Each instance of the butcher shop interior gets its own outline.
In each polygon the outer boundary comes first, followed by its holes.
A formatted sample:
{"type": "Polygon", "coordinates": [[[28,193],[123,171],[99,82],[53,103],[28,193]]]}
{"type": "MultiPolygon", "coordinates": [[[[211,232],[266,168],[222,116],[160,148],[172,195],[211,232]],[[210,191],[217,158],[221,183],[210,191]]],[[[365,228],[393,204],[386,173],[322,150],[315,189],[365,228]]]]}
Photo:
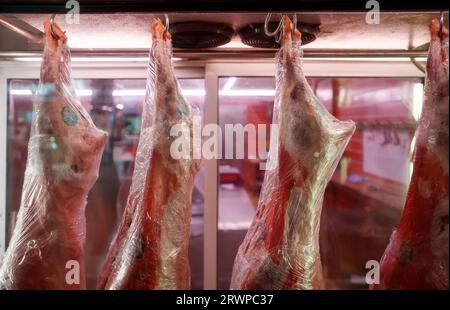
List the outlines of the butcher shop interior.
{"type": "MultiPolygon", "coordinates": [[[[25,235],[15,236],[31,222],[21,218],[20,208],[33,208],[27,202],[36,192],[27,192],[28,172],[34,161],[31,152],[44,152],[42,143],[37,150],[28,144],[38,127],[33,125],[40,117],[35,103],[48,97],[39,95],[46,72],[48,35],[66,36],[75,99],[90,116],[94,127],[106,132],[103,151],[98,159],[97,178],[88,191],[83,219],[76,224],[85,226],[83,264],[86,289],[97,289],[112,242],[121,236],[123,220],[125,226],[131,196],[136,195],[137,172],[143,164],[135,158],[145,151],[143,128],[147,103],[158,105],[158,92],[161,79],[170,79],[172,69],[185,101],[196,108],[203,124],[218,124],[217,147],[221,150],[238,149],[238,136],[226,138],[226,124],[269,128],[255,135],[246,134],[243,140],[244,156],[202,157],[192,177],[192,193],[185,193],[189,201],[173,202],[190,208],[186,241],[190,289],[228,289],[240,281],[233,270],[251,262],[242,244],[252,246],[258,225],[269,225],[262,213],[271,202],[264,199],[270,172],[260,167],[268,158],[253,150],[262,147],[267,154],[272,146],[271,124],[285,113],[283,104],[291,102],[283,96],[283,84],[289,75],[290,63],[277,51],[284,51],[287,38],[301,32],[301,53],[296,54],[296,70],[306,77],[299,89],[310,89],[311,102],[319,102],[336,122],[354,122],[340,153],[320,160],[336,162],[328,169],[330,177],[318,175],[321,185],[311,194],[319,211],[317,224],[306,223],[306,219],[288,225],[311,225],[321,268],[321,288],[338,290],[369,289],[368,271],[381,260],[398,226],[411,191],[410,182],[416,169],[428,175],[439,170],[415,168],[414,152],[422,139],[418,134],[424,102],[434,104],[427,94],[427,71],[432,72],[430,33],[432,19],[439,24],[438,40],[446,37],[446,101],[446,136],[438,138],[446,148],[446,201],[439,205],[441,232],[447,243],[447,261],[444,287],[448,288],[448,29],[448,11],[436,9],[385,9],[362,5],[360,9],[341,11],[320,5],[315,11],[312,0],[289,9],[226,11],[199,8],[202,2],[193,10],[156,10],[122,6],[84,5],[82,1],[42,1],[27,1],[36,4],[20,6],[15,6],[1,8],[0,16],[0,261],[8,271],[6,281],[0,271],[0,288],[12,277],[16,266],[34,258],[32,252],[42,245],[32,237],[24,241],[25,235]],[[161,69],[156,45],[154,21],[156,17],[164,27],[164,39],[172,43],[171,66],[161,69]],[[27,248],[21,260],[16,261],[6,254],[22,244],[27,248]],[[154,61],[158,70],[149,70],[149,58],[154,61]],[[284,29],[292,23],[292,35],[284,29]]],[[[278,277],[276,267],[265,267],[245,289],[257,282],[278,277]]],[[[276,223],[264,232],[273,235],[278,226],[293,248],[298,237],[276,223]]],[[[62,109],[61,115],[68,128],[81,123],[78,114],[64,114],[62,109]]],[[[58,231],[46,225],[50,241],[58,231]]],[[[155,185],[140,184],[154,192],[161,190],[155,185]]],[[[339,148],[338,142],[331,142],[322,149],[339,148]]],[[[59,179],[48,179],[48,192],[59,179]]],[[[108,279],[110,286],[118,288],[118,279],[108,279]]],[[[133,259],[146,259],[143,245],[140,254],[133,259]]],[[[58,141],[49,139],[49,148],[58,146],[58,141]]],[[[297,130],[322,130],[311,125],[297,130]]],[[[86,161],[95,161],[87,155],[76,155],[86,161]]],[[[280,140],[288,139],[280,129],[280,140]]],[[[287,208],[295,204],[290,196],[287,208]]],[[[394,277],[404,277],[398,270],[394,277]]],[[[175,229],[167,235],[180,233],[175,229]]],[[[161,265],[166,258],[160,254],[161,265]]],[[[121,243],[119,250],[129,245],[121,243]]],[[[418,176],[420,183],[426,176],[418,176]]],[[[434,264],[431,258],[425,264],[434,264]]]]}

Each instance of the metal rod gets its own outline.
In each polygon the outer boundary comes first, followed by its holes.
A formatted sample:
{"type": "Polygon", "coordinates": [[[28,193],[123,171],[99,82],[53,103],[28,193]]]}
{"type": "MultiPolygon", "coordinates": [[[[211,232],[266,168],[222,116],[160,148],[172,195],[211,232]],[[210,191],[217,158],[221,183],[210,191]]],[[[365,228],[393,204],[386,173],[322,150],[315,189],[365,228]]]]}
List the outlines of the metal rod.
{"type": "Polygon", "coordinates": [[[293,24],[292,28],[291,37],[294,38],[295,38],[295,32],[297,28],[297,15],[294,11],[293,16],[292,24],[293,24]]]}
{"type": "Polygon", "coordinates": [[[51,36],[52,34],[53,38],[58,39],[58,37],[54,31],[54,22],[56,15],[57,14],[52,14],[50,21],[50,28],[51,36]]]}
{"type": "Polygon", "coordinates": [[[411,61],[421,72],[426,73],[426,71],[425,66],[421,64],[413,57],[409,58],[411,59],[411,61]]]}
{"type": "Polygon", "coordinates": [[[36,43],[41,43],[44,36],[44,33],[18,18],[11,16],[0,15],[0,24],[23,36],[32,41],[36,43]]]}
{"type": "Polygon", "coordinates": [[[440,14],[439,25],[440,23],[439,30],[439,36],[441,40],[443,40],[443,36],[444,20],[444,13],[443,10],[440,14]]]}
{"type": "MultiPolygon", "coordinates": [[[[383,58],[387,57],[391,58],[418,57],[426,57],[427,51],[390,50],[311,50],[305,49],[303,54],[305,58],[359,58],[363,57],[372,58],[383,58]]],[[[273,57],[277,50],[259,50],[251,48],[247,49],[224,49],[222,48],[211,51],[193,50],[174,50],[174,55],[180,57],[192,55],[209,55],[219,57],[254,57],[256,58],[273,57]]]]}
{"type": "Polygon", "coordinates": [[[283,23],[283,19],[282,14],[280,20],[275,30],[272,32],[269,31],[269,27],[270,19],[272,15],[272,13],[268,13],[266,17],[264,25],[264,29],[266,36],[273,37],[277,35],[282,29],[283,23]]]}
{"type": "MultiPolygon", "coordinates": [[[[406,58],[427,57],[427,51],[407,50],[312,50],[304,49],[304,58],[406,58]]],[[[236,48],[221,48],[219,49],[174,49],[174,56],[177,57],[195,58],[199,57],[216,58],[273,58],[276,52],[274,49],[236,48]]],[[[86,50],[72,49],[71,52],[72,56],[87,57],[93,56],[98,57],[137,57],[148,56],[148,50],[104,50],[90,51],[86,50]]],[[[38,57],[42,54],[39,51],[22,53],[12,51],[10,52],[0,52],[0,57],[8,58],[9,57],[38,57]]]]}
{"type": "Polygon", "coordinates": [[[167,14],[164,14],[165,20],[165,27],[164,32],[167,32],[165,33],[169,32],[169,26],[170,28],[169,24],[170,26],[169,22],[169,18],[167,14]]]}

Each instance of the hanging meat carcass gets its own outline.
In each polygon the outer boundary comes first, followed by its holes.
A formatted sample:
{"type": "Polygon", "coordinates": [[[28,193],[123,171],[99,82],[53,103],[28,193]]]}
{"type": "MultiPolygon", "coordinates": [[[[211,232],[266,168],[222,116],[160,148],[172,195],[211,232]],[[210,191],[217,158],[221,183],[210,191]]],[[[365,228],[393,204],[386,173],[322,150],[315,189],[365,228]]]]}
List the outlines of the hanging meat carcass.
{"type": "Polygon", "coordinates": [[[279,125],[278,140],[272,141],[269,158],[275,161],[275,169],[267,170],[255,218],[239,250],[235,260],[231,283],[231,289],[315,289],[322,288],[322,270],[319,249],[319,227],[324,191],[355,129],[354,123],[350,121],[340,121],[331,115],[315,96],[303,73],[302,64],[301,33],[296,29],[292,38],[292,23],[285,17],[282,45],[277,55],[276,95],[273,122],[279,125]]]}
{"type": "Polygon", "coordinates": [[[146,98],[143,111],[141,131],[132,183],[122,222],[109,250],[97,287],[99,289],[190,289],[190,270],[188,258],[188,247],[191,211],[191,200],[194,178],[199,168],[199,161],[191,156],[187,159],[176,159],[171,155],[170,148],[174,138],[169,135],[173,125],[184,124],[192,137],[193,131],[193,118],[199,110],[190,105],[183,96],[179,85],[173,71],[170,34],[166,32],[160,20],[154,20],[151,26],[152,38],[152,48],[150,54],[150,64],[146,98]]]}
{"type": "Polygon", "coordinates": [[[30,140],[28,146],[28,156],[18,219],[0,271],[0,287],[6,289],[85,289],[84,263],[85,219],[85,207],[88,193],[96,181],[103,149],[107,139],[107,133],[96,128],[89,115],[78,99],[70,71],[70,53],[66,44],[67,38],[58,26],[54,23],[52,35],[50,18],[44,22],[45,34],[45,44],[41,69],[40,82],[34,108],[30,140]]]}
{"type": "Polygon", "coordinates": [[[382,258],[380,269],[380,284],[374,284],[371,288],[378,289],[448,289],[449,251],[449,196],[448,192],[449,186],[449,85],[448,30],[444,28],[441,35],[439,21],[433,19],[430,24],[431,39],[428,54],[425,88],[425,95],[423,107],[416,136],[416,144],[414,154],[413,172],[403,212],[398,226],[392,235],[388,246],[382,258]]]}

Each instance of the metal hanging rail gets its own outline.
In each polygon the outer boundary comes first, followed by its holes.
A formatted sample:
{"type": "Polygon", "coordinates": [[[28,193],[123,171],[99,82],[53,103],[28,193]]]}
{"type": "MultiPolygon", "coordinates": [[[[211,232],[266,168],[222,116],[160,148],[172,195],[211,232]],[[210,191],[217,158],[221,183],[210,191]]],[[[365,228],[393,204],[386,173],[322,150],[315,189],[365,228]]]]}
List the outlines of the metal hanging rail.
{"type": "Polygon", "coordinates": [[[18,18],[11,16],[0,15],[0,24],[36,43],[42,42],[44,35],[44,33],[18,18]]]}
{"type": "MultiPolygon", "coordinates": [[[[173,54],[176,57],[188,60],[213,60],[217,59],[226,60],[272,59],[275,56],[276,50],[258,50],[254,48],[240,48],[228,49],[221,48],[206,50],[196,49],[192,50],[182,49],[174,50],[173,54]]],[[[427,55],[427,50],[312,50],[304,49],[304,59],[320,59],[327,58],[334,59],[338,58],[347,59],[372,58],[373,60],[387,58],[425,58],[427,55]]],[[[143,50],[134,51],[130,50],[126,51],[121,50],[115,51],[95,51],[79,50],[73,49],[71,52],[72,57],[124,57],[128,58],[139,57],[148,57],[148,50],[143,50]]],[[[13,60],[19,57],[24,58],[28,57],[33,58],[42,56],[40,51],[21,53],[17,52],[0,52],[0,60],[13,60]]]]}
{"type": "MultiPolygon", "coordinates": [[[[388,58],[421,57],[426,57],[428,51],[388,50],[322,50],[304,49],[304,57],[307,58],[388,58]]],[[[175,56],[180,57],[201,57],[230,58],[228,59],[237,58],[273,58],[277,50],[256,50],[253,48],[244,49],[246,48],[228,49],[221,48],[213,51],[191,50],[178,50],[174,51],[175,56]]]]}

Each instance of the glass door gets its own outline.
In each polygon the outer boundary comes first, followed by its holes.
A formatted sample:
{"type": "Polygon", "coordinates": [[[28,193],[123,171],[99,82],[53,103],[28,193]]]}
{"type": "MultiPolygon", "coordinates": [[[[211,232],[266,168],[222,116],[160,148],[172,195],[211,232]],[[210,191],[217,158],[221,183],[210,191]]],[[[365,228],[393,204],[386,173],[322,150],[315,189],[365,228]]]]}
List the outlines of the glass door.
{"type": "MultiPolygon", "coordinates": [[[[357,77],[353,78],[311,77],[308,81],[317,97],[332,114],[341,119],[355,121],[357,128],[325,193],[320,232],[321,257],[325,275],[326,289],[365,289],[366,261],[380,259],[401,214],[409,181],[413,139],[422,97],[423,84],[421,79],[404,77],[386,78],[357,77]]],[[[275,77],[234,75],[218,77],[218,122],[222,131],[222,145],[221,156],[218,162],[217,289],[229,289],[234,259],[252,221],[258,204],[259,195],[264,178],[264,170],[260,170],[260,164],[264,159],[252,150],[258,149],[258,144],[265,140],[268,149],[270,137],[269,130],[259,137],[258,125],[269,126],[272,120],[275,89],[275,77]],[[247,126],[242,141],[234,131],[232,139],[226,132],[226,126],[247,126]],[[243,159],[236,151],[243,146],[245,151],[243,159]],[[234,150],[233,157],[226,157],[226,151],[234,150]],[[256,135],[249,131],[256,130],[256,135]]]]}
{"type": "MultiPolygon", "coordinates": [[[[145,93],[146,79],[126,79],[118,77],[111,79],[76,79],[76,87],[82,103],[90,114],[96,126],[108,132],[109,140],[104,150],[98,178],[88,197],[86,209],[86,250],[85,254],[87,287],[91,290],[95,288],[98,275],[111,241],[121,220],[126,204],[134,167],[134,160],[139,139],[142,108],[145,93]]],[[[8,79],[7,147],[6,216],[6,247],[16,223],[16,217],[19,210],[27,156],[27,152],[35,93],[37,88],[38,79],[8,79]]],[[[189,249],[192,289],[203,289],[203,248],[204,170],[203,165],[196,178],[192,198],[192,213],[189,249]]],[[[183,92],[190,102],[198,106],[203,115],[204,107],[204,78],[180,78],[179,82],[183,92]]]]}

